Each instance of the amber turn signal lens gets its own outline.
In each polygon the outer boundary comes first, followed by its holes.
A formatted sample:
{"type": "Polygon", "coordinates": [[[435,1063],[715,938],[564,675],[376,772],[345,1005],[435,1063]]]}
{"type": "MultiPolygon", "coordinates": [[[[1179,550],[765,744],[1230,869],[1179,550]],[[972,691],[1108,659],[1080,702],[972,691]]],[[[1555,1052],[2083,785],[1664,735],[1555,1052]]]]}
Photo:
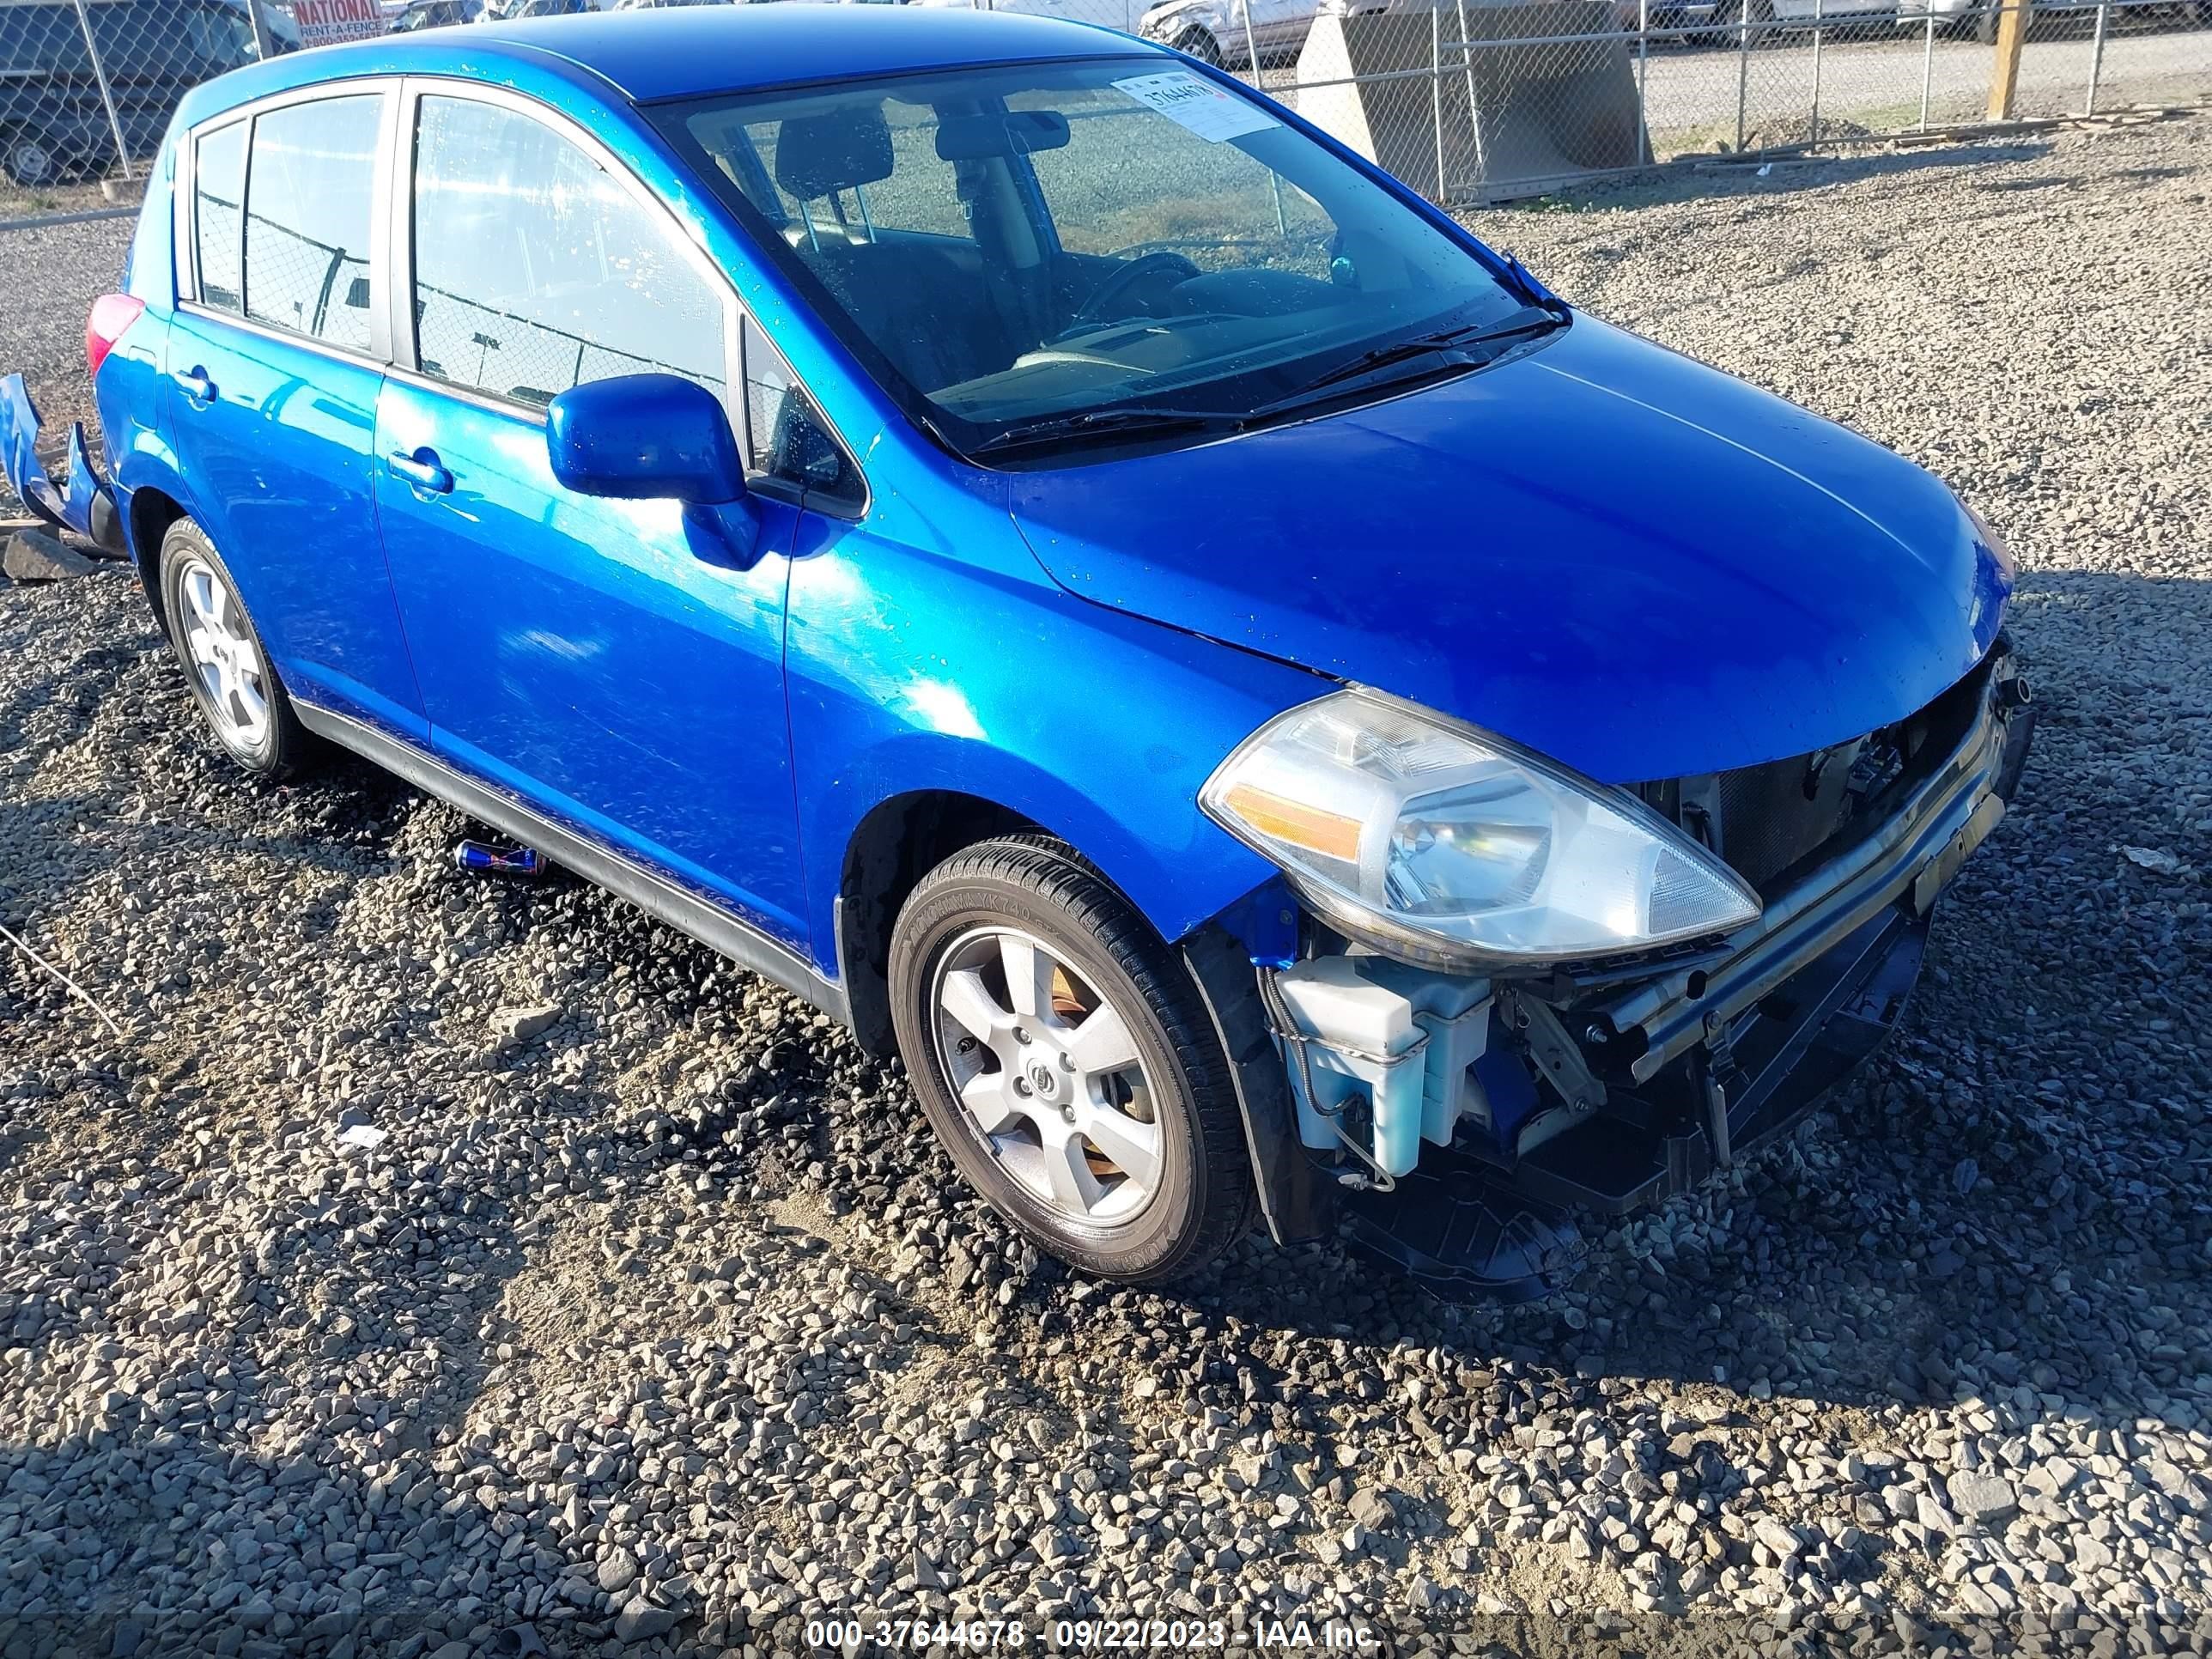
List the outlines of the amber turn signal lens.
{"type": "Polygon", "coordinates": [[[1228,790],[1223,803],[1259,832],[1346,862],[1358,863],[1362,825],[1360,820],[1295,801],[1249,784],[1238,783],[1228,790]]]}

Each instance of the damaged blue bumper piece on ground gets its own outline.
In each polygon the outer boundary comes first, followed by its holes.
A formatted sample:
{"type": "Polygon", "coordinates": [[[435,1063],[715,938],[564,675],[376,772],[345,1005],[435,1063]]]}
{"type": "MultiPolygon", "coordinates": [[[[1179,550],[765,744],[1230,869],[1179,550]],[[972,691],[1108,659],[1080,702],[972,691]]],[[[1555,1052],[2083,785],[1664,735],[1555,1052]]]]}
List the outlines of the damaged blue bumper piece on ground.
{"type": "Polygon", "coordinates": [[[0,472],[33,514],[52,524],[121,551],[112,491],[94,470],[88,454],[82,423],[72,423],[68,438],[62,485],[58,486],[38,456],[36,446],[41,422],[21,373],[0,377],[0,472]]]}

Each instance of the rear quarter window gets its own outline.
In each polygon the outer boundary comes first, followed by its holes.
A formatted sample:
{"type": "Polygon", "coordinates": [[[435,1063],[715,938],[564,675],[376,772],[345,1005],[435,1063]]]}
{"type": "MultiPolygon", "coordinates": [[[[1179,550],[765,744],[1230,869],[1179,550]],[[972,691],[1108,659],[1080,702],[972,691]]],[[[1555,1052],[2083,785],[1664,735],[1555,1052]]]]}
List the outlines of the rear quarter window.
{"type": "Polygon", "coordinates": [[[192,173],[192,216],[198,264],[199,302],[210,307],[235,313],[242,309],[243,204],[249,123],[241,121],[198,137],[192,173]]]}

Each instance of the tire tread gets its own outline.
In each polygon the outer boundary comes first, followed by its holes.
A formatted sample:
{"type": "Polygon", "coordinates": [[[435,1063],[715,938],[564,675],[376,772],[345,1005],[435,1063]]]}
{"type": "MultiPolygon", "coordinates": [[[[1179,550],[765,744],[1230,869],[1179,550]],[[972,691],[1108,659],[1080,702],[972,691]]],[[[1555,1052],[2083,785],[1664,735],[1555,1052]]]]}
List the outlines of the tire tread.
{"type": "Polygon", "coordinates": [[[185,673],[196,708],[201,703],[197,678],[184,638],[178,600],[167,586],[172,558],[187,550],[206,560],[222,577],[246,617],[261,657],[267,683],[271,733],[267,757],[259,761],[243,757],[230,748],[210,722],[210,733],[223,753],[237,765],[273,782],[295,780],[316,754],[316,738],[301,725],[251,614],[238,592],[235,579],[205,531],[190,517],[179,517],[166,528],[157,553],[156,590],[162,594],[165,627],[173,651],[185,673]]]}

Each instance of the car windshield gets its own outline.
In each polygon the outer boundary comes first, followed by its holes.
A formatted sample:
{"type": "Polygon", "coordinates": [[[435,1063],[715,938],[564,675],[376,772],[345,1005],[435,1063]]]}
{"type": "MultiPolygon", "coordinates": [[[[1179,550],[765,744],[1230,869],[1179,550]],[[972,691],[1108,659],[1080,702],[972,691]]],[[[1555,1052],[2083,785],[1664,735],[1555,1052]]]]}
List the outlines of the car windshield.
{"type": "Polygon", "coordinates": [[[1091,444],[1191,441],[1410,375],[1463,371],[1480,341],[1538,336],[1560,320],[1503,282],[1462,244],[1268,109],[1170,59],[1151,57],[988,66],[716,99],[665,112],[665,123],[841,337],[908,414],[957,450],[1019,463],[1027,442],[1061,457],[1091,444]]]}

